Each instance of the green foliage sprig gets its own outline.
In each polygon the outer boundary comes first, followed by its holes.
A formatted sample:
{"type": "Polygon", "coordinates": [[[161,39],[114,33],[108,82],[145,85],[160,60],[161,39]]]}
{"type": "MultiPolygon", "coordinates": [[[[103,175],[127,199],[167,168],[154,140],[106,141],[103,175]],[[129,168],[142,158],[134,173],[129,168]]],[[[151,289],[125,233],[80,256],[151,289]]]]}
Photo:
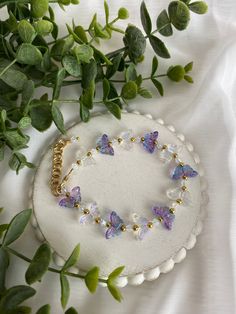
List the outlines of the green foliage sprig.
{"type": "Polygon", "coordinates": [[[164,42],[159,38],[173,35],[173,28],[182,31],[188,26],[190,19],[190,11],[199,14],[204,14],[207,10],[207,4],[202,1],[181,0],[169,2],[168,10],[164,10],[156,17],[156,24],[154,28],[147,6],[142,2],[140,10],[142,24],[146,35],[137,27],[129,24],[125,30],[116,26],[117,21],[127,19],[129,14],[126,8],[120,8],[115,17],[111,18],[108,3],[104,1],[105,24],[101,24],[95,14],[87,28],[72,21],[72,25],[67,25],[68,34],[62,38],[58,38],[58,27],[51,4],[58,3],[63,10],[69,4],[77,5],[79,0],[0,0],[0,8],[6,8],[9,15],[7,19],[0,22],[0,161],[4,159],[5,149],[12,151],[8,166],[17,172],[24,167],[34,167],[20,151],[27,148],[30,139],[24,131],[31,126],[41,132],[45,131],[54,122],[61,133],[65,133],[64,120],[59,105],[65,103],[77,103],[81,118],[85,122],[89,121],[91,111],[96,104],[103,104],[116,118],[121,119],[121,108],[137,96],[151,98],[152,94],[144,85],[145,81],[151,81],[161,96],[165,93],[160,78],[166,77],[175,82],[186,81],[193,84],[193,79],[189,76],[193,63],[189,63],[185,66],[173,65],[168,68],[165,73],[158,73],[158,57],[162,58],[170,58],[170,54],[164,42]],[[110,40],[115,32],[120,33],[123,37],[124,46],[105,55],[98,47],[99,42],[103,40],[110,40]],[[155,53],[152,62],[151,74],[146,77],[137,72],[138,64],[143,61],[147,42],[149,42],[155,53]],[[62,88],[71,85],[78,85],[78,96],[74,99],[60,99],[60,93],[62,88]],[[35,90],[40,87],[52,88],[52,98],[46,93],[39,98],[35,98],[35,90]],[[103,87],[103,98],[98,100],[95,96],[101,82],[103,87]],[[117,73],[123,74],[123,79],[116,79],[117,73]]]}
{"type": "MultiPolygon", "coordinates": [[[[78,263],[80,252],[80,245],[77,245],[65,263],[63,267],[59,268],[54,268],[50,266],[52,258],[51,249],[48,243],[43,243],[36,251],[32,259],[27,257],[15,250],[11,248],[11,244],[17,240],[21,236],[29,222],[32,212],[31,208],[21,212],[14,217],[9,224],[0,224],[0,237],[2,240],[0,244],[0,314],[27,314],[31,313],[31,308],[26,306],[22,306],[21,303],[35,295],[36,291],[31,285],[42,280],[44,275],[48,272],[56,273],[60,278],[61,292],[61,304],[63,309],[66,309],[70,295],[70,284],[69,277],[73,277],[84,281],[88,289],[91,293],[95,293],[99,282],[107,285],[108,290],[115,299],[120,302],[123,299],[121,293],[116,285],[116,279],[122,272],[124,268],[123,266],[116,269],[108,276],[108,279],[103,279],[99,278],[99,267],[94,267],[84,275],[71,272],[70,269],[78,263]],[[25,284],[11,287],[6,287],[6,283],[7,271],[10,264],[10,260],[11,254],[29,263],[25,273],[25,284]]],[[[38,310],[36,314],[50,314],[50,305],[44,305],[38,310]]],[[[66,314],[76,314],[77,312],[73,307],[67,309],[66,314]]]]}

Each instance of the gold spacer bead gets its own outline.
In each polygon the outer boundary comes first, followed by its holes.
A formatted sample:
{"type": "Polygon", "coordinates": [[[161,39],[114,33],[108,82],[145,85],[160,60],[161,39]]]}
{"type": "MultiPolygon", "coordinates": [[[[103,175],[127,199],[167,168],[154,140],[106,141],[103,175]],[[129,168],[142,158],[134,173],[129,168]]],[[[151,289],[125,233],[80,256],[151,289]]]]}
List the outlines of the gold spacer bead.
{"type": "Polygon", "coordinates": [[[81,160],[77,160],[76,162],[79,166],[81,164],[81,160]]]}
{"type": "Polygon", "coordinates": [[[145,138],[143,137],[141,137],[141,141],[144,142],[145,140],[145,138]]]}
{"type": "Polygon", "coordinates": [[[109,222],[107,222],[106,225],[107,228],[111,227],[111,223],[109,222]]]}
{"type": "Polygon", "coordinates": [[[186,186],[182,186],[181,188],[184,192],[185,190],[186,192],[187,188],[186,186]]]}
{"type": "Polygon", "coordinates": [[[112,141],[109,141],[108,144],[110,147],[112,145],[112,141]]]}
{"type": "Polygon", "coordinates": [[[76,140],[79,141],[80,139],[79,135],[78,137],[77,135],[76,140]]]}
{"type": "Polygon", "coordinates": [[[86,216],[87,215],[90,213],[89,209],[84,209],[83,212],[86,216]]]}
{"type": "Polygon", "coordinates": [[[177,153],[173,153],[173,155],[172,155],[175,160],[178,156],[178,154],[177,153]]]}
{"type": "Polygon", "coordinates": [[[182,178],[184,179],[182,180],[187,180],[187,176],[184,175],[182,178]]]}
{"type": "Polygon", "coordinates": [[[136,224],[134,224],[132,228],[134,230],[132,231],[137,231],[139,228],[140,227],[136,224]]]}
{"type": "Polygon", "coordinates": [[[87,151],[87,157],[91,157],[92,155],[93,154],[89,151],[88,153],[87,151]]]}
{"type": "Polygon", "coordinates": [[[136,138],[134,137],[132,137],[130,138],[131,142],[135,142],[136,140],[136,138]]]}
{"type": "Polygon", "coordinates": [[[124,140],[121,138],[119,138],[117,139],[118,143],[120,143],[124,140]]]}
{"type": "Polygon", "coordinates": [[[167,145],[165,143],[162,147],[162,151],[163,150],[167,149],[167,145]]]}
{"type": "Polygon", "coordinates": [[[125,232],[126,230],[126,226],[124,225],[122,225],[120,229],[121,229],[122,232],[125,232]]]}
{"type": "Polygon", "coordinates": [[[148,222],[148,225],[147,223],[148,228],[152,229],[151,228],[153,227],[153,223],[152,222],[148,222]]]}
{"type": "Polygon", "coordinates": [[[170,208],[169,211],[172,215],[173,214],[175,213],[175,209],[174,208],[170,208]]]}
{"type": "Polygon", "coordinates": [[[158,219],[161,223],[163,220],[163,218],[159,216],[158,219]]]}
{"type": "Polygon", "coordinates": [[[96,150],[99,151],[100,149],[99,145],[98,147],[97,145],[96,150]]]}
{"type": "Polygon", "coordinates": [[[80,204],[76,202],[75,205],[76,208],[80,208],[80,204]]]}
{"type": "Polygon", "coordinates": [[[98,224],[100,224],[101,220],[100,216],[99,218],[98,216],[96,219],[95,217],[95,222],[98,224]]]}
{"type": "Polygon", "coordinates": [[[66,192],[66,197],[70,197],[70,193],[68,192],[66,192]]]}
{"type": "Polygon", "coordinates": [[[157,145],[158,143],[157,139],[156,141],[155,139],[154,144],[157,145]]]}
{"type": "Polygon", "coordinates": [[[183,164],[185,163],[181,162],[180,161],[179,166],[183,167],[185,165],[183,164]]]}
{"type": "Polygon", "coordinates": [[[176,203],[180,205],[180,203],[181,205],[183,201],[182,200],[182,199],[178,199],[177,198],[176,203]]]}

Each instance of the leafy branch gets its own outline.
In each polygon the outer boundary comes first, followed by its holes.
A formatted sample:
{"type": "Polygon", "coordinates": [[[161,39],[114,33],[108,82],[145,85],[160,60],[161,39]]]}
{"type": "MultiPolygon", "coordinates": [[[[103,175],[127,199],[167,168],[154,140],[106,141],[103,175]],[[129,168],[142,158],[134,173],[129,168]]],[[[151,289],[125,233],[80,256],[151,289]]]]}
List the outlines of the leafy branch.
{"type": "MultiPolygon", "coordinates": [[[[76,266],[78,262],[80,254],[80,245],[77,245],[63,266],[59,269],[51,267],[50,265],[52,258],[51,249],[48,243],[43,243],[36,251],[32,259],[11,248],[10,245],[14,242],[21,236],[29,222],[32,212],[31,208],[21,212],[14,217],[9,224],[0,224],[0,237],[3,238],[0,247],[0,314],[6,314],[31,313],[31,309],[29,307],[21,306],[20,304],[29,298],[35,295],[36,291],[31,285],[42,280],[44,275],[48,272],[51,272],[59,275],[61,288],[61,305],[64,310],[67,306],[70,294],[70,283],[67,277],[72,277],[84,280],[88,289],[91,293],[95,293],[99,282],[106,284],[108,289],[113,297],[120,302],[122,298],[122,295],[116,285],[117,278],[122,272],[124,268],[123,266],[116,269],[108,276],[108,279],[103,279],[99,278],[99,267],[94,267],[88,271],[85,275],[74,273],[70,271],[71,267],[76,266]],[[11,255],[13,255],[23,260],[29,264],[25,273],[25,280],[27,285],[14,286],[7,289],[5,283],[11,255]]],[[[50,305],[45,305],[36,313],[41,314],[50,314],[50,305]]],[[[76,309],[70,308],[64,313],[77,313],[76,309]]]]}
{"type": "Polygon", "coordinates": [[[134,25],[128,24],[125,30],[117,26],[117,21],[129,19],[129,13],[126,8],[120,8],[115,16],[111,16],[109,6],[105,0],[104,5],[105,23],[101,24],[96,13],[87,27],[75,24],[73,20],[71,25],[67,25],[67,34],[59,39],[58,34],[58,29],[51,3],[57,3],[64,10],[66,6],[79,4],[79,0],[6,0],[0,2],[0,9],[6,6],[9,17],[4,21],[0,21],[0,161],[4,159],[5,151],[10,151],[9,167],[17,172],[24,167],[34,167],[20,151],[26,149],[30,139],[25,130],[32,127],[41,132],[46,131],[53,122],[61,133],[65,133],[64,119],[59,104],[74,103],[78,105],[78,112],[83,122],[88,122],[94,106],[98,104],[102,105],[118,119],[121,119],[121,109],[137,97],[151,98],[152,94],[145,85],[146,81],[153,84],[160,96],[164,96],[164,87],[160,79],[166,78],[174,82],[186,81],[193,84],[193,79],[189,74],[193,66],[192,61],[185,66],[179,65],[171,65],[163,73],[159,73],[159,65],[161,58],[170,58],[170,52],[161,38],[174,35],[174,29],[181,31],[187,28],[190,20],[190,11],[199,14],[205,14],[208,6],[202,1],[179,0],[170,2],[167,9],[160,12],[156,18],[155,27],[145,2],[141,2],[140,15],[144,32],[134,25]],[[100,41],[111,40],[115,31],[123,37],[124,46],[105,55],[99,46],[100,41]],[[152,61],[150,75],[145,78],[138,70],[139,65],[144,59],[147,43],[152,48],[155,54],[152,61]],[[60,96],[62,89],[70,85],[78,85],[78,95],[72,99],[62,99],[60,96]],[[40,87],[52,88],[52,98],[47,92],[37,99],[34,92],[40,87]],[[96,99],[95,96],[102,83],[103,89],[103,99],[96,99]]]}

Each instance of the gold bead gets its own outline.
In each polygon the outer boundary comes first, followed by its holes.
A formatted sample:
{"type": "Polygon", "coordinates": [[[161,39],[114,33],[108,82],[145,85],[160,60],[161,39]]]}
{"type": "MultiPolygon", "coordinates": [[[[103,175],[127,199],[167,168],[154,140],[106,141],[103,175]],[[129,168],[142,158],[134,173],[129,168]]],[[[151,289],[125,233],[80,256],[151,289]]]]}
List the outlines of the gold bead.
{"type": "Polygon", "coordinates": [[[112,144],[111,140],[110,142],[109,140],[108,145],[111,146],[112,144]]]}
{"type": "Polygon", "coordinates": [[[181,205],[183,201],[182,200],[182,199],[178,199],[177,198],[176,203],[180,205],[180,203],[181,205]]]}
{"type": "Polygon", "coordinates": [[[76,208],[80,208],[80,204],[76,202],[75,205],[76,208]]]}
{"type": "Polygon", "coordinates": [[[96,217],[95,220],[95,221],[98,225],[99,223],[100,225],[101,219],[100,217],[96,217]]]}
{"type": "Polygon", "coordinates": [[[186,192],[187,188],[186,186],[182,186],[181,188],[184,192],[185,190],[186,192]]]}
{"type": "Polygon", "coordinates": [[[124,225],[121,226],[121,231],[124,232],[126,231],[126,226],[124,225]]]}
{"type": "Polygon", "coordinates": [[[99,151],[100,149],[99,145],[98,147],[97,145],[96,150],[99,151]]]}
{"type": "Polygon", "coordinates": [[[70,197],[70,193],[68,192],[66,192],[66,197],[70,197]]]}
{"type": "Polygon", "coordinates": [[[117,139],[118,143],[121,143],[123,139],[121,138],[119,138],[117,139]]]}
{"type": "Polygon", "coordinates": [[[158,143],[157,139],[156,141],[155,139],[154,144],[157,145],[158,143]]]}
{"type": "Polygon", "coordinates": [[[167,149],[167,145],[165,143],[162,147],[162,151],[163,150],[167,149]]]}
{"type": "Polygon", "coordinates": [[[183,164],[185,163],[181,162],[180,161],[179,166],[183,167],[185,165],[183,164]]]}
{"type": "Polygon", "coordinates": [[[130,138],[131,142],[135,142],[136,141],[135,137],[132,137],[130,138]]]}
{"type": "Polygon", "coordinates": [[[170,208],[169,211],[172,215],[173,214],[175,213],[175,209],[174,208],[170,208]]]}
{"type": "Polygon", "coordinates": [[[107,222],[106,225],[107,228],[111,227],[111,223],[109,222],[107,222]]]}
{"type": "Polygon", "coordinates": [[[87,157],[91,157],[92,155],[93,154],[89,151],[88,153],[87,151],[87,157]]]}
{"type": "Polygon", "coordinates": [[[84,209],[83,212],[86,216],[87,215],[90,213],[89,209],[84,209]]]}
{"type": "Polygon", "coordinates": [[[139,228],[140,227],[136,224],[134,224],[132,228],[134,230],[132,231],[137,231],[139,228]]]}
{"type": "Polygon", "coordinates": [[[159,216],[158,219],[161,223],[163,220],[163,218],[159,216]]]}
{"type": "Polygon", "coordinates": [[[141,137],[141,141],[144,142],[145,140],[145,138],[143,137],[141,137]]]}
{"type": "Polygon", "coordinates": [[[78,137],[77,135],[76,140],[79,141],[80,139],[79,135],[78,137]]]}
{"type": "Polygon", "coordinates": [[[149,227],[147,228],[152,228],[153,227],[153,223],[152,222],[148,222],[147,226],[149,227]]]}
{"type": "Polygon", "coordinates": [[[178,156],[178,154],[177,153],[173,153],[173,155],[172,155],[175,160],[178,156]]]}
{"type": "Polygon", "coordinates": [[[79,166],[81,164],[81,160],[77,160],[76,162],[79,166]]]}
{"type": "Polygon", "coordinates": [[[187,180],[187,176],[183,175],[185,176],[182,176],[183,180],[187,180]]]}

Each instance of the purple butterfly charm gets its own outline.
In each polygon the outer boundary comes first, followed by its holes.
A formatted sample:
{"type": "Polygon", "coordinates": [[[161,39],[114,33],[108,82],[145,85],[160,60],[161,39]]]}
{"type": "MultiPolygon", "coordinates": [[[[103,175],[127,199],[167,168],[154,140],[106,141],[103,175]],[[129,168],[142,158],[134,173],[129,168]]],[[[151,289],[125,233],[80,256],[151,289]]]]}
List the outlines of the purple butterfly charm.
{"type": "Polygon", "coordinates": [[[112,155],[113,157],[114,153],[114,150],[110,143],[108,136],[105,134],[104,134],[98,139],[97,144],[96,142],[98,149],[99,147],[99,152],[103,154],[112,155]]]}
{"type": "Polygon", "coordinates": [[[72,208],[77,207],[75,206],[81,202],[81,199],[80,188],[81,187],[77,186],[73,188],[69,194],[68,192],[68,196],[60,200],[59,205],[63,207],[72,208]]]}
{"type": "Polygon", "coordinates": [[[100,217],[100,213],[98,209],[98,207],[96,203],[92,203],[87,206],[83,206],[81,209],[82,211],[82,215],[80,215],[79,219],[79,223],[82,224],[90,223],[94,222],[94,219],[100,217]]]}
{"type": "Polygon", "coordinates": [[[198,172],[193,169],[193,168],[188,165],[177,165],[171,172],[171,177],[173,180],[177,180],[183,177],[183,176],[190,177],[190,178],[194,177],[198,175],[198,172]]]}
{"type": "Polygon", "coordinates": [[[169,208],[170,207],[164,206],[156,206],[152,208],[153,214],[159,217],[157,218],[161,218],[161,221],[163,225],[166,229],[171,230],[172,228],[172,224],[175,218],[175,215],[170,213],[169,208]]]}
{"type": "Polygon", "coordinates": [[[150,153],[153,153],[155,149],[156,145],[156,141],[158,137],[158,133],[159,132],[155,131],[151,133],[149,133],[144,135],[144,140],[142,142],[145,149],[147,151],[150,153]]]}
{"type": "Polygon", "coordinates": [[[115,211],[112,211],[110,215],[110,221],[108,222],[110,225],[107,230],[105,234],[106,239],[109,239],[115,236],[118,236],[121,232],[121,227],[123,223],[123,220],[117,215],[115,211]]]}

